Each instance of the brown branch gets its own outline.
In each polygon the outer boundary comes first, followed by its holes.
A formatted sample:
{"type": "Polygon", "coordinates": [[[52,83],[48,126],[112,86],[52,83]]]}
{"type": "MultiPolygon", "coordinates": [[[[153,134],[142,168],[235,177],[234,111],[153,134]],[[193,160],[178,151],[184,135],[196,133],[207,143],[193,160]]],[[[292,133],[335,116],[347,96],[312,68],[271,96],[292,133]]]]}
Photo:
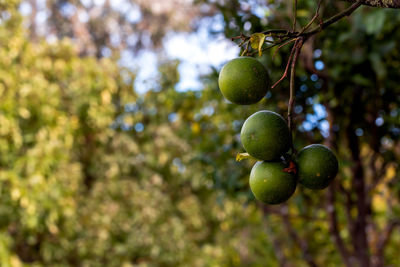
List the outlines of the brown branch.
{"type": "Polygon", "coordinates": [[[319,15],[319,11],[321,6],[322,0],[319,0],[318,5],[317,3],[317,8],[316,12],[314,16],[306,26],[302,28],[302,30],[300,31],[300,35],[301,34],[307,30],[314,22],[318,17],[319,15]]]}
{"type": "MultiPolygon", "coordinates": [[[[342,183],[342,179],[339,177],[337,177],[334,182],[335,190],[339,191],[343,195],[345,196],[345,203],[344,205],[348,228],[349,233],[352,233],[353,217],[351,211],[354,205],[354,201],[353,201],[351,192],[344,187],[342,183]]],[[[336,143],[336,139],[337,135],[333,129],[335,118],[335,112],[330,105],[329,102],[326,102],[325,105],[327,113],[327,119],[329,123],[329,136],[326,138],[324,143],[329,147],[333,149],[338,150],[337,144],[336,143]]],[[[324,76],[325,83],[329,82],[328,81],[328,76],[324,76]]],[[[323,86],[325,93],[327,89],[327,84],[323,86]]]]}
{"type": "MultiPolygon", "coordinates": [[[[303,38],[299,38],[296,42],[294,46],[295,51],[293,60],[291,64],[290,85],[290,97],[288,107],[288,126],[291,133],[292,133],[293,124],[292,119],[292,112],[295,100],[295,69],[298,57],[300,53],[301,49],[303,45],[303,38]]],[[[292,151],[294,151],[294,149],[292,146],[292,151]]]]}
{"type": "Polygon", "coordinates": [[[373,174],[373,178],[372,181],[367,190],[367,192],[370,192],[375,189],[377,185],[381,182],[384,177],[384,176],[388,162],[384,162],[381,167],[379,171],[377,170],[374,164],[374,162],[372,162],[371,165],[373,164],[374,165],[372,169],[373,174]]]}
{"type": "Polygon", "coordinates": [[[332,235],[337,248],[340,254],[343,261],[347,267],[351,267],[352,266],[350,256],[350,254],[343,241],[342,237],[340,235],[337,218],[337,215],[336,210],[334,205],[336,200],[335,199],[335,194],[334,183],[333,183],[329,186],[328,191],[328,203],[327,210],[329,218],[329,228],[332,235]]]}
{"type": "MultiPolygon", "coordinates": [[[[348,249],[345,244],[340,234],[338,221],[335,207],[336,199],[335,194],[337,190],[342,188],[345,193],[346,191],[347,201],[351,200],[351,195],[341,184],[337,177],[329,187],[327,193],[327,210],[329,222],[329,230],[333,238],[336,247],[345,265],[349,267],[354,265],[353,256],[348,249]]],[[[325,144],[332,148],[337,148],[336,141],[336,134],[333,129],[332,125],[334,124],[334,113],[332,109],[328,103],[325,104],[327,111],[328,119],[330,127],[329,128],[329,136],[325,139],[325,144]]],[[[346,203],[348,205],[345,205],[348,219],[350,225],[351,217],[350,209],[353,206],[346,203]]],[[[327,89],[327,84],[324,85],[326,91],[326,87],[327,89]]],[[[351,233],[351,231],[348,232],[351,233]]]]}
{"type": "Polygon", "coordinates": [[[283,29],[271,29],[261,32],[266,35],[270,35],[275,36],[281,34],[285,36],[292,37],[297,37],[298,32],[291,32],[287,30],[283,29]]]}
{"type": "Polygon", "coordinates": [[[274,59],[278,51],[284,46],[292,42],[296,41],[296,39],[290,39],[290,40],[285,42],[277,47],[276,51],[275,49],[273,56],[272,54],[272,59],[274,59]]]}
{"type": "MultiPolygon", "coordinates": [[[[399,9],[400,7],[400,1],[398,0],[363,0],[362,2],[362,6],[363,5],[374,7],[387,8],[392,8],[399,9]]],[[[353,3],[357,1],[355,0],[343,0],[345,1],[353,3]]]]}
{"type": "MultiPolygon", "coordinates": [[[[283,29],[270,29],[262,32],[263,34],[278,38],[281,40],[261,50],[264,51],[278,45],[280,45],[289,40],[289,41],[293,39],[302,38],[304,43],[307,39],[323,30],[324,29],[334,23],[346,16],[348,16],[358,8],[362,4],[361,0],[355,3],[345,10],[335,15],[323,22],[318,26],[312,30],[307,32],[303,32],[310,26],[311,26],[314,20],[318,18],[318,14],[321,2],[320,0],[318,4],[316,13],[309,23],[305,26],[301,32],[290,31],[283,29]]],[[[233,40],[236,39],[242,39],[242,44],[247,41],[247,45],[250,37],[242,34],[239,36],[230,38],[233,40]]],[[[287,76],[287,72],[286,70],[281,79],[270,88],[273,88],[281,81],[287,76]]],[[[253,55],[253,53],[249,53],[248,49],[249,47],[247,46],[242,54],[253,55]]],[[[288,60],[288,68],[290,60],[288,60]]]]}
{"type": "MultiPolygon", "coordinates": [[[[363,0],[359,0],[343,11],[335,15],[321,23],[320,24],[320,25],[311,30],[307,32],[304,32],[304,30],[300,32],[295,32],[293,31],[291,32],[287,30],[281,29],[273,29],[264,31],[263,33],[267,35],[269,34],[273,36],[279,36],[280,33],[282,37],[296,38],[300,37],[304,37],[306,39],[320,32],[332,24],[338,21],[344,17],[351,15],[353,12],[363,4],[363,0]]],[[[320,3],[318,3],[317,12],[315,16],[311,20],[312,23],[318,16],[319,7],[320,3]]],[[[393,0],[396,1],[400,1],[400,0],[393,0]]],[[[305,26],[308,27],[309,25],[305,26]]]]}
{"type": "Polygon", "coordinates": [[[360,100],[362,98],[356,97],[361,94],[361,87],[356,87],[353,93],[354,99],[351,106],[351,111],[349,115],[350,119],[346,131],[347,138],[352,160],[354,164],[352,171],[352,186],[357,198],[356,200],[357,216],[354,221],[352,229],[352,233],[354,249],[356,253],[356,256],[361,266],[366,267],[370,266],[369,248],[368,244],[366,228],[367,228],[367,219],[369,207],[366,198],[366,189],[364,172],[360,155],[360,150],[358,137],[355,134],[354,127],[355,123],[360,116],[359,112],[360,100]]]}
{"type": "Polygon", "coordinates": [[[297,16],[297,0],[293,0],[293,22],[292,31],[294,32],[296,30],[297,16]]]}
{"type": "Polygon", "coordinates": [[[286,76],[287,78],[287,75],[290,64],[291,61],[295,51],[296,43],[295,44],[292,49],[286,66],[284,73],[280,79],[270,87],[273,88],[279,84],[286,76]]]}
{"type": "Polygon", "coordinates": [[[384,266],[384,250],[390,239],[392,233],[395,227],[400,225],[400,221],[390,221],[386,226],[380,237],[378,241],[377,248],[377,252],[375,256],[377,261],[376,260],[375,266],[384,266]]]}
{"type": "Polygon", "coordinates": [[[301,35],[306,37],[307,38],[313,35],[318,33],[332,24],[338,21],[343,18],[343,17],[348,16],[353,13],[356,9],[362,5],[362,1],[360,0],[350,6],[350,7],[343,11],[335,15],[328,19],[312,30],[308,32],[302,33],[301,35]]]}

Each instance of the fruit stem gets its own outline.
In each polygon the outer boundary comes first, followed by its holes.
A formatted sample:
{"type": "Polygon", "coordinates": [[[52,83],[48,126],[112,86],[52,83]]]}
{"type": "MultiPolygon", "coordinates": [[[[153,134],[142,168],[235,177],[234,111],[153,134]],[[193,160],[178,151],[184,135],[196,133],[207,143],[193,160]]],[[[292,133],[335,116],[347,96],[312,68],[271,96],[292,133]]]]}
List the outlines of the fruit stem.
{"type": "Polygon", "coordinates": [[[293,0],[293,23],[292,30],[294,33],[296,29],[297,17],[297,0],[293,0]]]}
{"type": "Polygon", "coordinates": [[[293,59],[291,63],[290,82],[290,97],[288,105],[288,127],[290,132],[291,138],[292,154],[293,154],[297,153],[294,147],[292,135],[293,127],[293,108],[295,101],[295,69],[299,54],[303,45],[304,39],[301,37],[297,39],[293,48],[294,50],[294,55],[293,59]]]}

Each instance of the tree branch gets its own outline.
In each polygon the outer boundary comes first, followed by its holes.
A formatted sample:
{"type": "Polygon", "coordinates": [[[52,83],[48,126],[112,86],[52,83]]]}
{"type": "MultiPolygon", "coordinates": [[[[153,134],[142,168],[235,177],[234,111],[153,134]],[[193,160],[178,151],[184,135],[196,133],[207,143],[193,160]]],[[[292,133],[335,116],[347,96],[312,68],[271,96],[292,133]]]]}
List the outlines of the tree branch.
{"type": "MultiPolygon", "coordinates": [[[[291,138],[292,140],[293,122],[293,108],[295,101],[295,71],[296,65],[301,49],[303,45],[303,38],[301,37],[295,42],[294,47],[294,55],[293,59],[291,63],[290,84],[290,96],[288,106],[288,116],[287,114],[288,122],[288,127],[290,132],[291,138]]],[[[296,151],[294,147],[294,143],[291,139],[291,144],[292,154],[296,154],[296,151]]]]}
{"type": "Polygon", "coordinates": [[[317,33],[318,33],[332,24],[338,21],[343,18],[343,17],[348,16],[353,13],[356,9],[362,5],[362,0],[359,0],[353,4],[348,8],[341,12],[333,16],[322,23],[318,26],[308,32],[301,34],[307,38],[317,33]]]}
{"type": "Polygon", "coordinates": [[[400,225],[400,221],[390,221],[386,226],[386,227],[383,231],[378,242],[377,247],[376,260],[378,261],[374,264],[377,266],[384,266],[384,250],[390,239],[392,233],[395,227],[400,225]]]}
{"type": "Polygon", "coordinates": [[[329,186],[328,191],[328,205],[327,210],[329,218],[329,221],[330,231],[333,237],[334,241],[343,261],[347,267],[353,266],[352,265],[350,259],[350,254],[345,245],[342,238],[341,238],[338,226],[336,210],[334,205],[335,201],[335,194],[334,183],[329,186]]]}
{"type": "MultiPolygon", "coordinates": [[[[387,8],[392,8],[399,9],[400,7],[400,0],[363,0],[362,2],[362,6],[363,5],[374,7],[387,8]]],[[[349,2],[354,3],[357,1],[355,0],[343,0],[349,2]]]]}
{"type": "Polygon", "coordinates": [[[294,53],[294,57],[291,63],[290,84],[290,97],[288,107],[288,123],[289,129],[291,132],[293,127],[292,118],[292,112],[295,100],[295,69],[298,57],[300,53],[303,43],[303,38],[299,38],[296,42],[294,46],[295,51],[294,53]]]}
{"type": "MultiPolygon", "coordinates": [[[[335,205],[336,201],[335,192],[342,189],[346,196],[347,203],[343,206],[346,208],[346,213],[348,220],[348,224],[352,225],[352,219],[350,210],[352,206],[351,201],[351,194],[346,190],[345,190],[340,182],[337,177],[328,188],[327,197],[327,210],[329,222],[329,228],[330,232],[333,237],[336,246],[345,265],[349,267],[354,265],[354,258],[352,254],[346,246],[340,234],[339,226],[337,216],[335,205]]],[[[329,136],[325,140],[325,144],[332,148],[336,150],[338,149],[336,142],[336,134],[332,127],[334,124],[334,113],[332,109],[327,102],[325,105],[327,112],[329,124],[329,136]]],[[[325,83],[329,82],[327,75],[325,78],[325,83]]],[[[326,90],[328,85],[326,83],[323,88],[326,90]]],[[[351,233],[351,229],[349,229],[349,233],[351,233]]]]}
{"type": "Polygon", "coordinates": [[[366,189],[364,171],[361,158],[360,157],[360,149],[358,137],[355,135],[354,126],[361,115],[359,114],[360,96],[362,88],[356,87],[353,94],[355,100],[352,102],[350,115],[349,113],[350,120],[346,130],[347,138],[352,160],[354,164],[352,171],[352,187],[357,197],[356,201],[357,213],[352,230],[353,243],[357,258],[359,262],[360,266],[366,267],[370,266],[369,248],[366,229],[367,227],[367,217],[369,208],[366,197],[366,189]]]}

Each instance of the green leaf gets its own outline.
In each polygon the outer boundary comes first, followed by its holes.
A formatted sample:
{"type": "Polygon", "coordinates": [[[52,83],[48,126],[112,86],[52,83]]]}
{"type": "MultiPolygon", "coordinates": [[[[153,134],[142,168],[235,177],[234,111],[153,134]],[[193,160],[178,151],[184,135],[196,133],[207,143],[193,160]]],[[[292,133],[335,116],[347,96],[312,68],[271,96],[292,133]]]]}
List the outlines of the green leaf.
{"type": "Polygon", "coordinates": [[[262,33],[255,33],[251,35],[250,40],[250,44],[252,48],[259,51],[259,56],[263,55],[262,54],[262,45],[264,44],[266,35],[262,33]]]}
{"type": "Polygon", "coordinates": [[[384,25],[385,20],[386,16],[386,12],[383,10],[377,10],[379,11],[372,12],[367,15],[364,20],[365,20],[366,30],[368,34],[377,34],[381,32],[384,25]]]}

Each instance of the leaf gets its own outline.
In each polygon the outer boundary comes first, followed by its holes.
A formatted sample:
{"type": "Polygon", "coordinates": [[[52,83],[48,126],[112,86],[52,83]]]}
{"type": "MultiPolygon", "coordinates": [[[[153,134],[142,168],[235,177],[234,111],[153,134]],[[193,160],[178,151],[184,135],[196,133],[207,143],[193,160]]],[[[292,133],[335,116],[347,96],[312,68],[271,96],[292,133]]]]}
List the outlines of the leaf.
{"type": "Polygon", "coordinates": [[[240,162],[241,160],[246,159],[251,159],[258,160],[247,153],[238,153],[236,157],[236,161],[240,162]]]}
{"type": "Polygon", "coordinates": [[[379,11],[369,13],[367,16],[366,15],[364,21],[366,28],[366,32],[369,34],[377,34],[381,32],[384,25],[385,20],[386,16],[386,12],[382,10],[377,10],[379,11]]]}
{"type": "Polygon", "coordinates": [[[259,56],[263,55],[262,54],[262,45],[264,44],[266,35],[262,33],[255,33],[251,35],[250,40],[251,47],[256,50],[258,49],[259,52],[259,56]]]}
{"type": "Polygon", "coordinates": [[[308,17],[310,14],[309,10],[305,9],[300,9],[298,10],[297,11],[297,17],[308,17]]]}

